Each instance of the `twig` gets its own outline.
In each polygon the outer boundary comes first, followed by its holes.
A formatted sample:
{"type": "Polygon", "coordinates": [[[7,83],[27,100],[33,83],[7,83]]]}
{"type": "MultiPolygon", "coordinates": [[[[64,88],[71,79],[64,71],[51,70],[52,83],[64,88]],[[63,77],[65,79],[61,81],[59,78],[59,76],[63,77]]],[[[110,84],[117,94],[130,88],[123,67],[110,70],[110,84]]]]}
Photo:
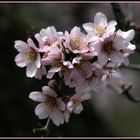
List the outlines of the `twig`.
{"type": "Polygon", "coordinates": [[[120,5],[117,3],[111,3],[114,14],[117,22],[120,29],[125,30],[127,30],[128,29],[127,24],[127,19],[126,19],[124,14],[121,9],[120,5]]]}
{"type": "Polygon", "coordinates": [[[130,64],[128,65],[123,65],[122,68],[124,67],[124,68],[136,70],[140,70],[140,65],[136,64],[130,64]]]}
{"type": "Polygon", "coordinates": [[[120,94],[124,95],[131,101],[135,103],[140,103],[140,98],[136,97],[134,97],[130,94],[130,90],[132,87],[132,85],[128,85],[128,86],[123,85],[121,86],[122,92],[120,94]]]}
{"type": "Polygon", "coordinates": [[[45,126],[41,128],[34,128],[33,131],[34,134],[43,136],[46,135],[48,136],[49,132],[48,133],[48,128],[50,121],[50,117],[49,117],[45,126]]]}

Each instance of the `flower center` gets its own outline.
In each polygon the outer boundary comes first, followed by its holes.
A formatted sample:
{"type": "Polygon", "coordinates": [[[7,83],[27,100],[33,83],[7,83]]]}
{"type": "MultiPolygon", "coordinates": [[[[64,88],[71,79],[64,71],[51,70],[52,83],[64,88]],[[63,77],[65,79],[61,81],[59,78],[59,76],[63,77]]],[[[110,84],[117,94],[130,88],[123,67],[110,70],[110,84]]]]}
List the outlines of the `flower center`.
{"type": "Polygon", "coordinates": [[[53,64],[54,67],[61,67],[63,65],[62,62],[59,61],[55,61],[53,64]]]}
{"type": "Polygon", "coordinates": [[[53,107],[57,105],[57,103],[55,97],[50,97],[48,95],[45,101],[45,104],[51,107],[53,107]]]}
{"type": "Polygon", "coordinates": [[[78,100],[74,99],[72,100],[73,102],[73,111],[82,103],[78,100]]]}
{"type": "Polygon", "coordinates": [[[74,50],[79,48],[80,40],[81,39],[71,39],[70,42],[71,48],[74,50]]]}
{"type": "Polygon", "coordinates": [[[97,25],[96,30],[95,28],[95,33],[97,37],[98,35],[100,38],[105,31],[105,28],[101,26],[97,25]]]}
{"type": "Polygon", "coordinates": [[[24,54],[27,60],[33,61],[36,60],[37,56],[37,55],[36,51],[32,48],[30,48],[29,51],[28,51],[24,54]]]}
{"type": "Polygon", "coordinates": [[[105,53],[109,54],[113,51],[115,51],[114,47],[113,46],[113,42],[111,41],[107,42],[103,45],[103,48],[102,48],[105,53]]]}

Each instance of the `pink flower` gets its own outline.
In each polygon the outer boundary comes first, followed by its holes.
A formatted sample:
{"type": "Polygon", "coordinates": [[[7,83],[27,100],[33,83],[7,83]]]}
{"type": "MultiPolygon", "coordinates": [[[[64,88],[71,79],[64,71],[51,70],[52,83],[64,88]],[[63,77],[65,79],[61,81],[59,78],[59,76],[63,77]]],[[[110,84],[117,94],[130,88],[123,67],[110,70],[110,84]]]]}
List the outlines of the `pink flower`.
{"type": "Polygon", "coordinates": [[[89,78],[92,74],[92,65],[91,63],[87,61],[88,62],[84,61],[86,62],[82,62],[79,64],[75,64],[73,68],[69,69],[67,69],[63,72],[64,78],[64,80],[65,84],[69,86],[70,87],[75,87],[77,89],[82,87],[85,86],[86,78],[89,78]]]}
{"type": "Polygon", "coordinates": [[[42,29],[39,34],[38,32],[35,36],[36,39],[38,40],[40,48],[39,47],[39,51],[44,52],[49,51],[47,50],[51,47],[49,46],[57,46],[62,40],[63,38],[64,40],[63,32],[57,32],[54,26],[50,26],[50,27],[45,28],[47,29],[42,29]]]}
{"type": "Polygon", "coordinates": [[[65,105],[63,101],[59,98],[57,98],[57,94],[56,93],[53,89],[48,86],[44,86],[43,88],[42,86],[42,92],[35,91],[30,93],[29,98],[35,101],[40,102],[42,102],[38,104],[35,109],[35,113],[39,118],[40,119],[45,119],[49,117],[53,122],[56,126],[60,126],[59,125],[64,123],[64,116],[62,112],[63,111],[65,110],[65,105]]]}
{"type": "Polygon", "coordinates": [[[65,44],[66,48],[67,48],[71,51],[76,54],[79,53],[84,53],[88,52],[89,48],[88,50],[88,44],[86,40],[86,36],[82,33],[80,28],[75,26],[71,31],[69,34],[66,30],[65,33],[65,41],[66,39],[65,44]]]}
{"type": "Polygon", "coordinates": [[[88,100],[90,98],[90,94],[84,93],[86,94],[81,93],[77,93],[73,95],[67,102],[64,114],[65,121],[68,123],[69,122],[70,114],[72,113],[79,114],[83,111],[83,107],[82,103],[84,100],[88,100]]]}
{"type": "Polygon", "coordinates": [[[48,72],[47,74],[47,78],[51,79],[54,75],[56,73],[60,71],[63,66],[63,62],[65,58],[65,57],[61,49],[62,48],[60,48],[57,46],[52,46],[49,50],[49,51],[45,53],[42,59],[42,62],[46,65],[51,65],[51,67],[48,72]]]}
{"type": "Polygon", "coordinates": [[[16,65],[20,67],[24,67],[27,66],[26,71],[27,78],[28,77],[34,77],[36,74],[38,70],[39,68],[40,70],[41,64],[41,60],[39,52],[38,54],[38,49],[33,42],[32,39],[28,38],[30,39],[27,40],[28,44],[24,42],[19,40],[15,41],[15,43],[14,47],[18,50],[19,54],[17,54],[17,56],[15,58],[16,65]]]}
{"type": "Polygon", "coordinates": [[[126,52],[129,54],[131,53],[132,49],[133,49],[136,47],[130,43],[128,39],[127,39],[128,38],[130,38],[134,37],[134,31],[132,32],[127,32],[127,38],[126,37],[125,39],[124,37],[117,33],[113,35],[110,36],[103,41],[100,40],[96,45],[98,46],[98,62],[103,65],[107,64],[108,61],[110,61],[117,64],[121,64],[125,61],[126,55],[125,56],[126,52]]]}
{"type": "Polygon", "coordinates": [[[104,38],[109,36],[110,34],[114,33],[115,29],[115,27],[117,24],[117,22],[113,20],[109,22],[107,22],[107,18],[106,17],[103,13],[99,12],[97,13],[96,14],[94,18],[94,23],[90,22],[83,24],[83,28],[85,29],[87,33],[91,34],[100,38],[104,38]]]}

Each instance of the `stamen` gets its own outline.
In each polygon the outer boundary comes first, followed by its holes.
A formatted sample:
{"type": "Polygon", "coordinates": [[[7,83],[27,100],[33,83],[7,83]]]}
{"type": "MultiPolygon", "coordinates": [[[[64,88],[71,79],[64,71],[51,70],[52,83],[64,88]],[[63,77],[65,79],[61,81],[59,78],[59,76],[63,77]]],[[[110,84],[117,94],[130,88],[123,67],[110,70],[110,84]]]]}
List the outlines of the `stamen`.
{"type": "Polygon", "coordinates": [[[73,50],[78,49],[79,48],[80,40],[81,39],[71,39],[70,42],[70,44],[73,50]]]}
{"type": "Polygon", "coordinates": [[[95,30],[95,33],[97,37],[98,35],[100,38],[105,31],[105,28],[104,28],[101,26],[97,26],[95,30]]]}
{"type": "Polygon", "coordinates": [[[102,48],[105,53],[109,54],[113,51],[115,51],[115,48],[113,46],[113,42],[111,41],[107,42],[103,45],[103,48],[102,48]]]}
{"type": "Polygon", "coordinates": [[[47,105],[51,107],[53,107],[57,105],[57,103],[55,97],[51,97],[47,96],[45,101],[46,105],[47,105]]]}

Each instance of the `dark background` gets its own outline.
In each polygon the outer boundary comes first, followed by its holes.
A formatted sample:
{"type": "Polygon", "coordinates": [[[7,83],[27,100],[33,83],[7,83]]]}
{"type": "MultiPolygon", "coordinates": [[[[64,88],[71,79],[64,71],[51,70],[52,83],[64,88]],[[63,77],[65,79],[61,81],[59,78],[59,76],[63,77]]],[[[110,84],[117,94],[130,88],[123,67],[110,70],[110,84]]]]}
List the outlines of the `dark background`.
{"type": "MultiPolygon", "coordinates": [[[[34,113],[34,109],[37,104],[28,98],[30,92],[37,90],[41,90],[41,87],[47,84],[47,79],[38,80],[34,78],[27,78],[25,74],[25,68],[21,69],[15,65],[14,59],[17,53],[14,47],[14,40],[21,40],[26,41],[28,37],[32,37],[35,33],[39,32],[42,28],[46,28],[48,26],[54,25],[58,31],[63,31],[67,30],[70,31],[74,26],[78,26],[82,27],[82,24],[90,21],[92,22],[96,12],[103,12],[107,17],[109,21],[115,19],[110,3],[72,3],[74,4],[66,3],[62,3],[18,4],[7,4],[9,3],[2,4],[1,2],[0,7],[0,137],[6,137],[19,136],[24,137],[35,136],[32,131],[36,127],[44,126],[47,120],[40,120],[36,117],[34,113]]],[[[124,97],[112,92],[113,93],[105,93],[103,94],[93,94],[91,100],[84,103],[84,108],[83,112],[79,115],[72,115],[68,124],[65,124],[59,127],[54,126],[51,122],[50,127],[49,136],[140,136],[140,104],[134,104],[124,97]]],[[[139,88],[140,76],[140,72],[131,70],[124,69],[120,69],[120,70],[124,76],[124,80],[127,82],[133,83],[132,94],[140,97],[139,88]]],[[[132,13],[132,17],[135,22],[140,22],[139,14],[140,3],[130,5],[126,3],[125,4],[121,3],[123,9],[126,16],[130,16],[132,13]]],[[[130,62],[139,64],[140,56],[136,53],[130,56],[130,62]]]]}

